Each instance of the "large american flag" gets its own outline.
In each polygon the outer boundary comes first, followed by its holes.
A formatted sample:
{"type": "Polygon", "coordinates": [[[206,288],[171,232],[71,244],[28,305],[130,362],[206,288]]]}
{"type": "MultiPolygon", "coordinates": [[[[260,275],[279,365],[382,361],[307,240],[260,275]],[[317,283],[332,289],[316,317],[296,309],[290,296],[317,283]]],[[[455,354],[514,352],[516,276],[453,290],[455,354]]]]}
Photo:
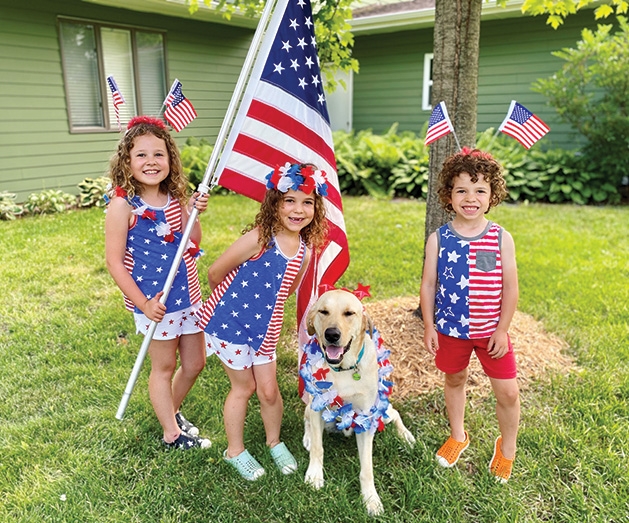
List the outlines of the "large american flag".
{"type": "Polygon", "coordinates": [[[425,138],[425,145],[427,145],[454,131],[452,124],[449,118],[445,103],[443,101],[434,107],[429,120],[426,137],[425,138]]]}
{"type": "Polygon", "coordinates": [[[164,102],[165,108],[164,116],[170,125],[178,132],[179,132],[196,118],[197,114],[191,102],[183,95],[181,82],[177,79],[175,79],[167,96],[164,102]]]}
{"type": "Polygon", "coordinates": [[[112,94],[112,100],[114,108],[114,112],[116,117],[119,130],[121,129],[120,117],[120,113],[119,106],[125,103],[123,96],[116,83],[113,76],[108,76],[107,81],[109,88],[112,94]]]}
{"type": "Polygon", "coordinates": [[[529,148],[551,130],[541,119],[540,119],[522,105],[513,100],[511,103],[508,114],[498,130],[518,140],[527,150],[529,148]]]}
{"type": "Polygon", "coordinates": [[[349,265],[349,253],[328,112],[320,74],[310,0],[279,0],[263,39],[238,111],[216,170],[214,182],[261,202],[266,191],[265,176],[278,165],[289,163],[312,163],[328,174],[328,194],[325,201],[329,231],[327,244],[319,256],[313,256],[297,294],[297,311],[301,343],[307,339],[303,325],[306,310],[317,298],[320,285],[334,285],[349,265]]]}

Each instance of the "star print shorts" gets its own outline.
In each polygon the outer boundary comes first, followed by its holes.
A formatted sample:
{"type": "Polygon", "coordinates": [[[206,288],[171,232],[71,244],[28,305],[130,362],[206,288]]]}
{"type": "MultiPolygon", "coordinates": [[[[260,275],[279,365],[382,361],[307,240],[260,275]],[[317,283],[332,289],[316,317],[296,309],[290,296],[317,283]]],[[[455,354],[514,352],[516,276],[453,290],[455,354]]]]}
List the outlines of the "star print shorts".
{"type": "Polygon", "coordinates": [[[248,369],[255,365],[262,365],[276,360],[276,353],[262,355],[256,352],[248,345],[235,344],[225,341],[205,332],[206,346],[206,352],[208,356],[216,354],[223,363],[228,367],[235,370],[243,370],[248,369]]]}
{"type": "Polygon", "coordinates": [[[503,357],[496,359],[489,356],[487,349],[490,338],[476,339],[460,339],[438,333],[439,347],[435,356],[435,364],[439,370],[447,374],[455,374],[468,367],[472,353],[474,351],[486,375],[491,378],[498,379],[511,379],[517,376],[515,357],[512,344],[509,338],[509,350],[503,357]]]}
{"type": "MultiPolygon", "coordinates": [[[[194,314],[201,308],[201,301],[185,309],[178,311],[166,314],[161,322],[157,324],[154,334],[152,339],[165,341],[177,338],[185,334],[193,334],[203,331],[199,326],[199,320],[194,314]]],[[[134,313],[134,318],[136,326],[136,332],[144,335],[149,329],[151,322],[143,313],[134,313]]]]}

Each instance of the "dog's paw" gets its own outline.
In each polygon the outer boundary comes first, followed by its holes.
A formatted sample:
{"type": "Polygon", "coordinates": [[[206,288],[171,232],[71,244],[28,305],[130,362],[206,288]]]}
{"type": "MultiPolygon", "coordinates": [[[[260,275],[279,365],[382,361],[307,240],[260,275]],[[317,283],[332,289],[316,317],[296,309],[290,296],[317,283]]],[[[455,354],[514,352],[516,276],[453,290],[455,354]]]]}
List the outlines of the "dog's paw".
{"type": "Polygon", "coordinates": [[[305,483],[310,485],[317,490],[321,489],[324,485],[323,471],[319,470],[313,470],[309,467],[306,473],[305,478],[305,483]]]}
{"type": "Polygon", "coordinates": [[[384,510],[382,503],[378,495],[375,493],[369,496],[369,498],[364,500],[367,511],[370,516],[377,516],[382,514],[384,510]]]}
{"type": "Polygon", "coordinates": [[[413,435],[409,430],[405,430],[402,434],[402,436],[406,443],[411,447],[415,445],[416,441],[415,437],[413,435]]]}

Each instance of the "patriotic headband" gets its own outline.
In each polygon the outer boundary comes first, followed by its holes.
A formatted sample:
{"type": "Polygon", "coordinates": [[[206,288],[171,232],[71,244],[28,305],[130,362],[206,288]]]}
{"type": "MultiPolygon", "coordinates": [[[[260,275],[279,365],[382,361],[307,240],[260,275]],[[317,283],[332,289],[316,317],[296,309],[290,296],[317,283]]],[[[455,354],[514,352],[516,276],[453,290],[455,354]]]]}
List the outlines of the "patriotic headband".
{"type": "Polygon", "coordinates": [[[482,151],[478,149],[472,149],[466,146],[464,146],[458,154],[462,156],[470,156],[487,160],[494,160],[493,156],[490,153],[482,151]]]}
{"type": "Polygon", "coordinates": [[[326,171],[319,170],[309,164],[291,164],[288,162],[282,167],[278,166],[266,176],[266,185],[267,189],[275,189],[285,194],[290,189],[303,192],[309,195],[314,191],[321,196],[327,196],[328,185],[326,171]]]}
{"type": "Polygon", "coordinates": [[[136,116],[131,119],[128,123],[127,127],[127,131],[133,127],[137,125],[146,124],[155,126],[163,130],[166,130],[166,126],[162,120],[154,117],[148,116],[136,116]]]}

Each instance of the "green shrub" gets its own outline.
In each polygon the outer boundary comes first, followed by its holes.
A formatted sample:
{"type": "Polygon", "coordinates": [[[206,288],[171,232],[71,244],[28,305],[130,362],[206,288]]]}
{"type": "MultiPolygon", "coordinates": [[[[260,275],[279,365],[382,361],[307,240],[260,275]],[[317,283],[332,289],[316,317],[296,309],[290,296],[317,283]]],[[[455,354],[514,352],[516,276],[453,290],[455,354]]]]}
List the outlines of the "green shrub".
{"type": "Polygon", "coordinates": [[[78,203],[79,207],[85,208],[94,206],[99,207],[105,207],[105,201],[104,196],[111,179],[107,177],[100,177],[96,179],[86,178],[77,186],[80,190],[78,198],[78,203]]]}
{"type": "MultiPolygon", "coordinates": [[[[203,180],[214,146],[209,143],[205,138],[199,139],[190,136],[186,141],[180,152],[183,168],[185,173],[188,178],[191,190],[195,190],[203,180]]],[[[218,185],[212,192],[216,194],[226,194],[230,191],[218,185]]]]}
{"type": "Polygon", "coordinates": [[[3,191],[0,194],[0,220],[13,220],[23,212],[22,207],[15,203],[16,198],[16,194],[3,191]]]}
{"type": "Polygon", "coordinates": [[[44,214],[59,213],[76,206],[76,196],[63,192],[64,191],[51,189],[45,190],[39,193],[34,193],[30,195],[23,205],[25,210],[32,214],[44,214]]]}

